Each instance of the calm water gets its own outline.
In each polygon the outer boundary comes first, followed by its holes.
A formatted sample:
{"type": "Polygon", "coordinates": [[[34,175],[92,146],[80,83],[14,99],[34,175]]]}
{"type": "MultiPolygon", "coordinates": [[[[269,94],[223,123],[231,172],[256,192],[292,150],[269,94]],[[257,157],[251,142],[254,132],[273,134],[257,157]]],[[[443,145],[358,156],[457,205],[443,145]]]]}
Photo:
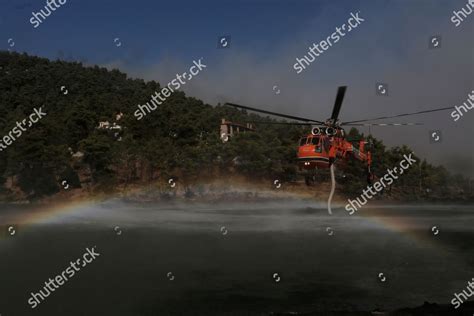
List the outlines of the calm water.
{"type": "Polygon", "coordinates": [[[49,209],[44,213],[25,207],[1,206],[0,225],[19,224],[14,238],[4,234],[0,239],[0,312],[1,316],[18,315],[269,315],[273,312],[316,312],[324,316],[324,311],[390,309],[418,306],[427,301],[448,305],[456,292],[461,292],[474,275],[474,206],[373,206],[364,208],[351,217],[340,207],[330,217],[323,205],[290,202],[222,205],[141,205],[111,201],[96,205],[80,206],[53,215],[49,209]],[[96,246],[100,256],[53,293],[34,310],[27,303],[31,292],[39,292],[45,281],[59,274],[85,252],[85,248],[96,246]]]}

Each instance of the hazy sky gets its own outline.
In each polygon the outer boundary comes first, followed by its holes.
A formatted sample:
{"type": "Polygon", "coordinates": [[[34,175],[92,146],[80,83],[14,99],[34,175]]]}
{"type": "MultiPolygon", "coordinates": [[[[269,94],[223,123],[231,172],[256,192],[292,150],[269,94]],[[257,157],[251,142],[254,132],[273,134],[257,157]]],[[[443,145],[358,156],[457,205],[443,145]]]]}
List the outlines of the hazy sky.
{"type": "MultiPolygon", "coordinates": [[[[134,77],[157,80],[164,85],[178,73],[186,71],[194,59],[202,58],[208,68],[183,88],[189,95],[200,98],[209,103],[232,101],[276,111],[323,120],[329,118],[338,85],[348,86],[340,117],[343,121],[463,104],[474,89],[474,12],[458,28],[450,21],[454,10],[458,11],[467,5],[467,0],[417,0],[327,1],[263,0],[243,1],[235,0],[205,1],[131,1],[69,0],[35,29],[29,21],[33,13],[44,8],[45,1],[0,0],[0,47],[45,57],[78,60],[122,70],[134,77]],[[328,37],[349,18],[351,12],[358,13],[365,21],[322,54],[302,74],[296,74],[292,65],[307,52],[309,46],[328,37]],[[388,83],[390,96],[377,96],[374,89],[377,82],[388,83]],[[217,48],[217,38],[223,35],[231,35],[230,48],[217,48]],[[434,35],[441,35],[441,48],[428,49],[429,38],[434,35]],[[277,95],[272,88],[276,85],[281,92],[277,95]]],[[[426,125],[413,127],[374,127],[372,133],[390,145],[408,144],[419,155],[437,163],[443,163],[452,170],[474,176],[472,135],[474,111],[454,123],[449,111],[397,120],[401,122],[420,122],[426,125]],[[430,144],[430,130],[442,130],[442,143],[430,144]]]]}

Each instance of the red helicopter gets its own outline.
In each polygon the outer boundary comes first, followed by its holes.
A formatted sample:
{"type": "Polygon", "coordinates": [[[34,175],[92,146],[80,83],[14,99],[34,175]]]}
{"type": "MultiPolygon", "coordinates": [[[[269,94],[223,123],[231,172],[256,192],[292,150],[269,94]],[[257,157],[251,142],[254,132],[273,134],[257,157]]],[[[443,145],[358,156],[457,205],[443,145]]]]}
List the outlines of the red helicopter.
{"type": "Polygon", "coordinates": [[[262,110],[232,103],[226,103],[226,105],[241,109],[267,114],[298,121],[299,122],[251,122],[257,124],[269,124],[302,125],[311,126],[311,133],[300,138],[297,156],[299,169],[303,171],[307,171],[319,169],[327,169],[338,160],[346,160],[352,158],[359,160],[365,163],[367,168],[367,179],[369,183],[375,178],[371,171],[372,157],[370,149],[365,146],[369,143],[362,138],[356,141],[347,139],[346,134],[342,126],[405,126],[422,125],[419,123],[369,123],[372,121],[420,114],[453,109],[453,107],[442,108],[375,118],[344,122],[340,122],[338,118],[347,87],[342,85],[338,89],[336,98],[331,117],[324,122],[316,120],[262,110]]]}

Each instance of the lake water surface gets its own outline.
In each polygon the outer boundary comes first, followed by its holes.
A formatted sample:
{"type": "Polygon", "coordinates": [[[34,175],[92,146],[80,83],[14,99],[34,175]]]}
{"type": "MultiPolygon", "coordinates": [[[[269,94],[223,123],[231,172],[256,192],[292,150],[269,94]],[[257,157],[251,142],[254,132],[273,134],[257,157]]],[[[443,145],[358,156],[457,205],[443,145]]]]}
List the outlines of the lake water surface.
{"type": "Polygon", "coordinates": [[[54,209],[1,205],[0,222],[3,233],[0,238],[0,312],[1,316],[20,315],[270,315],[277,312],[299,314],[310,311],[324,316],[326,311],[386,310],[423,305],[425,301],[448,305],[456,292],[461,292],[474,275],[474,206],[458,205],[367,206],[351,217],[343,208],[335,209],[331,217],[324,206],[305,202],[251,203],[226,205],[180,204],[168,205],[127,203],[116,200],[54,209]],[[39,292],[45,281],[59,274],[93,245],[101,256],[80,271],[33,310],[27,302],[31,292],[39,292]],[[14,236],[5,233],[8,225],[17,225],[14,236]]]}

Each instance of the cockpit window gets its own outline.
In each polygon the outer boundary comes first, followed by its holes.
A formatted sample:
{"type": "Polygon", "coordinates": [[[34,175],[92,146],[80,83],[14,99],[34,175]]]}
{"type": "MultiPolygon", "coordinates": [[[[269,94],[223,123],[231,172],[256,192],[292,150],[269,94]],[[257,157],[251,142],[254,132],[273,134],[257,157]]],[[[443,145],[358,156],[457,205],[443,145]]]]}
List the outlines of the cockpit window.
{"type": "Polygon", "coordinates": [[[302,146],[306,145],[307,138],[305,137],[304,137],[300,139],[300,146],[302,146]]]}
{"type": "Polygon", "coordinates": [[[315,152],[320,153],[322,152],[322,150],[320,142],[320,138],[318,137],[312,137],[311,142],[312,145],[315,145],[315,152]]]}

